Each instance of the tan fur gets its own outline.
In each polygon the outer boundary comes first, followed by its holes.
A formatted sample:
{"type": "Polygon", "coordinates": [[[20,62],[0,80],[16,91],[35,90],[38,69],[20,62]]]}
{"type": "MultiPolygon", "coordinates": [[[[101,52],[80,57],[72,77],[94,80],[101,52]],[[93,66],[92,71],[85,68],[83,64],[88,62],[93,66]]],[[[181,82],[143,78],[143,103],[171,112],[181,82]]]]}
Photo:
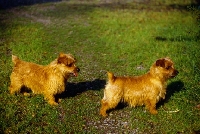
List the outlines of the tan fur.
{"type": "Polygon", "coordinates": [[[48,103],[52,105],[57,105],[55,98],[56,95],[61,93],[64,92],[66,83],[68,78],[70,77],[70,74],[72,74],[76,77],[79,71],[79,68],[75,66],[76,59],[75,61],[74,57],[70,54],[68,54],[60,53],[58,58],[51,62],[49,65],[45,66],[40,65],[33,63],[20,60],[17,56],[12,55],[12,60],[14,64],[13,73],[12,71],[10,78],[11,80],[11,84],[9,88],[11,94],[18,92],[20,92],[23,87],[25,87],[31,89],[33,93],[38,94],[43,94],[48,103]]]}
{"type": "Polygon", "coordinates": [[[100,114],[105,117],[107,115],[106,111],[108,110],[116,107],[120,101],[128,103],[131,107],[145,105],[148,110],[149,110],[151,114],[157,114],[156,105],[156,104],[161,98],[163,99],[165,98],[166,90],[166,83],[167,79],[174,77],[178,74],[178,72],[174,67],[173,62],[168,58],[161,58],[163,59],[158,59],[151,67],[149,72],[141,76],[127,77],[118,77],[114,76],[114,74],[110,72],[108,72],[108,81],[104,91],[104,96],[102,100],[101,101],[101,105],[100,114]]]}

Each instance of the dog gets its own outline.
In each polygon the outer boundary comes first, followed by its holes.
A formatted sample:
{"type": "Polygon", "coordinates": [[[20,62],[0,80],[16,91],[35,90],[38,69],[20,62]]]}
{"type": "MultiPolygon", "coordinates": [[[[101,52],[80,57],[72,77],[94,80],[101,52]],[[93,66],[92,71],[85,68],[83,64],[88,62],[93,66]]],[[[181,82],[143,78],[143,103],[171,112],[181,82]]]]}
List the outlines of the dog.
{"type": "Polygon", "coordinates": [[[165,99],[166,89],[166,81],[170,78],[172,78],[176,76],[179,72],[174,68],[174,64],[172,60],[169,58],[161,58],[156,61],[151,67],[149,72],[145,74],[140,76],[126,77],[118,77],[114,76],[114,74],[110,72],[107,72],[108,76],[108,81],[106,86],[105,87],[103,100],[102,98],[101,103],[100,114],[104,117],[108,116],[106,112],[111,109],[115,108],[118,104],[120,101],[126,103],[127,103],[132,107],[144,105],[149,110],[151,114],[156,114],[158,113],[156,109],[156,103],[161,99],[165,99]]]}
{"type": "MultiPolygon", "coordinates": [[[[26,88],[27,89],[31,90],[33,93],[38,94],[43,94],[45,99],[46,100],[47,100],[50,105],[58,105],[58,103],[55,97],[65,91],[65,86],[68,79],[71,75],[76,76],[77,76],[80,69],[75,65],[76,59],[70,54],[68,54],[60,53],[58,57],[48,65],[44,66],[29,62],[24,61],[19,59],[16,55],[12,55],[12,61],[14,64],[13,70],[10,77],[11,83],[9,89],[10,93],[12,94],[22,92],[22,89],[26,88]]],[[[24,92],[24,95],[27,95],[29,93],[24,92]]]]}

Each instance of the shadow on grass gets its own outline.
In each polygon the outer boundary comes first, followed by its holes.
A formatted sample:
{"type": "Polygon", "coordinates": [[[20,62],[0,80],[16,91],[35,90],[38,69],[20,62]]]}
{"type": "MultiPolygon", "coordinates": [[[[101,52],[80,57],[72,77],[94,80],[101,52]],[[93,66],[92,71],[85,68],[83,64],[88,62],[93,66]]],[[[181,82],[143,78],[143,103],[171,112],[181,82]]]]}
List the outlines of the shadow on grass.
{"type": "Polygon", "coordinates": [[[64,98],[69,97],[73,97],[84,92],[88,90],[99,90],[105,87],[106,81],[104,80],[96,79],[92,81],[81,82],[77,83],[67,83],[66,87],[66,91],[59,96],[59,97],[64,98]]]}
{"type": "Polygon", "coordinates": [[[50,2],[58,2],[62,0],[1,0],[0,3],[0,9],[7,9],[20,6],[24,6],[38,4],[50,2]]]}
{"type": "Polygon", "coordinates": [[[175,41],[179,42],[188,41],[199,41],[200,39],[199,40],[200,36],[200,34],[199,32],[196,36],[192,37],[179,36],[171,38],[168,38],[159,36],[155,37],[155,40],[160,41],[164,41],[162,42],[167,41],[173,41],[171,42],[175,41]]]}
{"type": "MultiPolygon", "coordinates": [[[[194,1],[189,4],[173,4],[169,5],[163,4],[161,1],[158,5],[158,2],[151,1],[147,0],[122,0],[124,1],[117,0],[119,1],[113,0],[98,0],[100,1],[95,3],[95,2],[88,0],[82,0],[78,1],[74,1],[74,2],[72,5],[68,4],[71,6],[86,6],[90,8],[99,7],[107,8],[114,9],[112,8],[129,9],[137,9],[139,8],[141,10],[147,9],[148,10],[157,10],[162,11],[162,9],[170,10],[172,9],[183,10],[187,10],[188,8],[188,6],[196,7],[196,9],[199,5],[199,0],[194,1]],[[166,8],[163,8],[164,7],[166,8]]],[[[29,5],[45,3],[50,2],[60,2],[64,0],[2,0],[0,2],[0,8],[6,9],[15,7],[29,5]]],[[[70,1],[72,2],[74,0],[65,0],[66,1],[70,1]]]]}
{"type": "Polygon", "coordinates": [[[184,87],[184,83],[181,81],[177,81],[173,82],[168,85],[166,91],[167,89],[165,99],[159,102],[158,101],[157,108],[163,105],[164,105],[164,103],[168,102],[171,97],[172,95],[173,97],[173,94],[180,91],[186,89],[184,87]]]}

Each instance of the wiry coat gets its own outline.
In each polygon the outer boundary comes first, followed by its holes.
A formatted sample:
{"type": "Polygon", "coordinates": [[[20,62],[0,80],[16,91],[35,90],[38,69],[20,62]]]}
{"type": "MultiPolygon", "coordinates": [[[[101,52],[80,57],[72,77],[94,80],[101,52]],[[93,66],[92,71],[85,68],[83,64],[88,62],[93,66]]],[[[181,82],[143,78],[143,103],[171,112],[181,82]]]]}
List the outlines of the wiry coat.
{"type": "Polygon", "coordinates": [[[145,105],[148,110],[153,114],[157,114],[156,108],[156,104],[161,98],[163,99],[165,98],[166,90],[166,80],[177,75],[178,71],[174,69],[173,64],[173,62],[168,58],[164,58],[158,60],[153,64],[148,73],[141,76],[127,77],[117,77],[112,73],[108,72],[108,81],[104,91],[104,96],[101,102],[102,106],[100,111],[100,115],[107,116],[106,111],[109,109],[115,108],[120,101],[128,103],[130,106],[134,107],[138,105],[145,105]]]}
{"type": "Polygon", "coordinates": [[[66,83],[68,78],[70,77],[70,74],[74,74],[76,76],[79,70],[75,65],[75,59],[69,54],[65,54],[61,53],[58,58],[54,60],[50,65],[44,66],[20,60],[17,56],[12,55],[12,60],[14,64],[13,72],[12,72],[10,77],[11,81],[10,89],[10,93],[20,92],[21,90],[20,89],[24,87],[31,89],[33,93],[38,94],[43,94],[50,104],[54,105],[58,104],[55,101],[55,96],[60,93],[64,92],[66,83]]]}

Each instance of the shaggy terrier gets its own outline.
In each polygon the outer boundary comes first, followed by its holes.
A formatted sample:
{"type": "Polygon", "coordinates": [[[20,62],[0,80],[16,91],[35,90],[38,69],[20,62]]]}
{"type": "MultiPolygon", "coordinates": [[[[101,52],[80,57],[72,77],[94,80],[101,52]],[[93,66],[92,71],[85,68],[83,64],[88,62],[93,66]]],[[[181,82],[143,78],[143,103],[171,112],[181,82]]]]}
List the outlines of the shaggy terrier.
{"type": "Polygon", "coordinates": [[[49,104],[53,105],[57,105],[58,104],[57,100],[58,101],[55,97],[65,91],[65,86],[68,79],[71,75],[76,76],[77,76],[80,69],[74,65],[76,61],[75,58],[70,54],[68,54],[60,53],[57,59],[56,59],[46,66],[44,66],[33,63],[20,60],[17,56],[12,55],[12,61],[14,64],[13,70],[10,77],[11,81],[11,83],[9,89],[11,94],[18,92],[24,92],[25,96],[27,93],[22,90],[23,88],[32,90],[33,93],[38,94],[43,94],[45,99],[46,100],[47,100],[49,104]]]}
{"type": "Polygon", "coordinates": [[[140,76],[126,77],[117,77],[112,73],[108,72],[108,81],[104,91],[104,96],[102,100],[101,101],[101,105],[100,114],[105,117],[107,115],[106,111],[108,110],[116,107],[120,101],[127,103],[131,106],[134,107],[138,105],[145,105],[148,110],[149,110],[151,114],[157,114],[156,105],[156,104],[161,98],[163,99],[165,98],[166,90],[166,81],[170,78],[175,77],[178,73],[178,71],[174,68],[174,64],[171,59],[167,58],[161,58],[156,61],[151,67],[149,72],[145,74],[140,76]]]}

